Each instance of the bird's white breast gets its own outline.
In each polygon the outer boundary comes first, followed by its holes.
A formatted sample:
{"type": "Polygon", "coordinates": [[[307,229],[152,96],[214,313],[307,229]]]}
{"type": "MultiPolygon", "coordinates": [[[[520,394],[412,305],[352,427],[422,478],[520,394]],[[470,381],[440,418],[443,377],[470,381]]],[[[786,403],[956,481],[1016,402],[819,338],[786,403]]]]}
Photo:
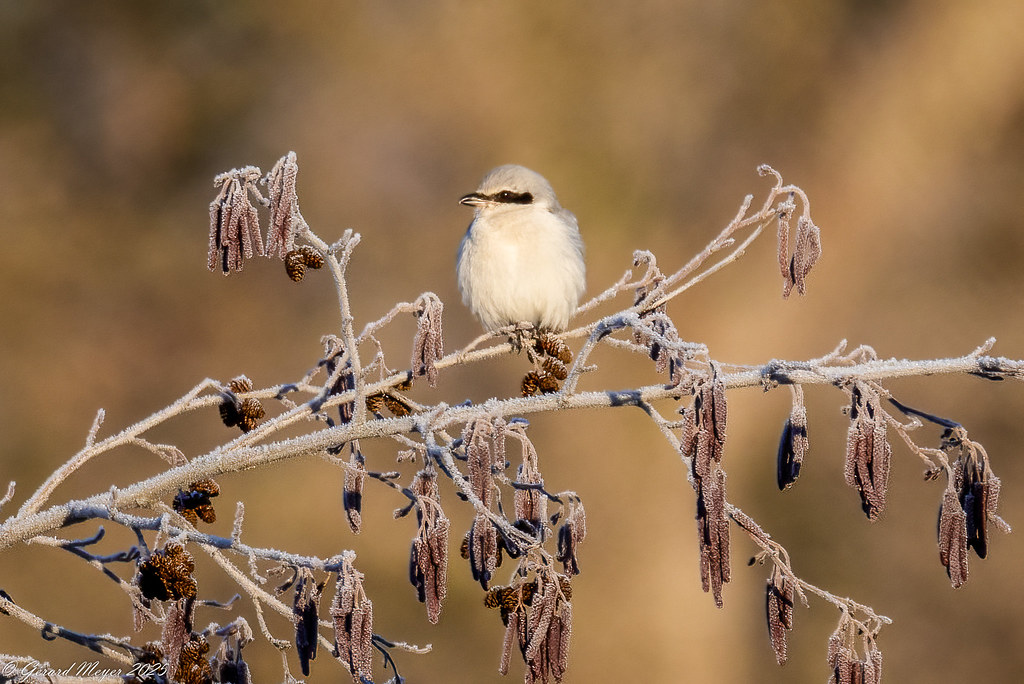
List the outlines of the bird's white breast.
{"type": "Polygon", "coordinates": [[[461,243],[458,264],[458,283],[464,301],[480,319],[485,328],[492,330],[509,324],[528,321],[542,328],[558,331],[565,329],[584,289],[585,275],[581,241],[574,216],[563,210],[558,215],[537,206],[528,206],[478,213],[461,243]]]}

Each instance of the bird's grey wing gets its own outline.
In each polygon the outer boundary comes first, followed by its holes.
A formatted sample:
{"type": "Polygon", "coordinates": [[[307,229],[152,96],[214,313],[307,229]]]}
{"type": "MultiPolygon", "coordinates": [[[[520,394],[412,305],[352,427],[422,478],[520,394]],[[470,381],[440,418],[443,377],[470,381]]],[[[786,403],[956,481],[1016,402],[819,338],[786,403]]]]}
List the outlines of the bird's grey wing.
{"type": "Polygon", "coordinates": [[[581,255],[585,254],[585,248],[579,230],[578,221],[575,215],[569,210],[564,208],[560,208],[556,215],[573,229],[572,234],[573,242],[577,245],[581,255]]]}
{"type": "Polygon", "coordinates": [[[559,218],[578,230],[578,221],[575,215],[567,209],[560,207],[556,214],[559,218]]]}

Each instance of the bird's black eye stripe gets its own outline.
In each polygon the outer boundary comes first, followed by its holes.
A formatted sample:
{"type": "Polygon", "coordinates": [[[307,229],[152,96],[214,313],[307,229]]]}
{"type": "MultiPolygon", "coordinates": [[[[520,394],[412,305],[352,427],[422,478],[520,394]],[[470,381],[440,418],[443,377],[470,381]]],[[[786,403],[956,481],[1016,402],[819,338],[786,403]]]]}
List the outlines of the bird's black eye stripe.
{"type": "Polygon", "coordinates": [[[534,198],[531,193],[527,192],[519,193],[507,190],[504,190],[493,195],[493,200],[501,203],[520,204],[528,204],[532,203],[534,198]]]}

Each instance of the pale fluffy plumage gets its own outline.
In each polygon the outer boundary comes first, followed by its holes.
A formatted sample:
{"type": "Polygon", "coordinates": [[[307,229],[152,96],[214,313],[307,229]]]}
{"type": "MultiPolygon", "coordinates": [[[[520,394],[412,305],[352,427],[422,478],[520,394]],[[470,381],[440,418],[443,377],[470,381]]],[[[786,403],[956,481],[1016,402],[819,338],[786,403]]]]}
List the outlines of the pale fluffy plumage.
{"type": "Polygon", "coordinates": [[[474,217],[459,248],[457,264],[458,285],[464,302],[488,330],[527,321],[542,329],[557,332],[565,330],[585,288],[584,248],[575,215],[560,206],[550,185],[542,176],[522,166],[504,165],[491,170],[483,179],[477,191],[463,197],[460,203],[475,207],[474,217]]]}

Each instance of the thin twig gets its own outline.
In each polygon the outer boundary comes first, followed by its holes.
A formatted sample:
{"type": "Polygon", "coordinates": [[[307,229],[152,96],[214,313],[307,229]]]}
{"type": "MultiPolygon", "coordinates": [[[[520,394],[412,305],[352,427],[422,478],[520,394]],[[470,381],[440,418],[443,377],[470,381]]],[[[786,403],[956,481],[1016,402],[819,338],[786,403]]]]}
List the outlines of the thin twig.
{"type": "MultiPolygon", "coordinates": [[[[197,408],[213,403],[211,398],[201,398],[200,395],[207,390],[219,388],[219,383],[210,379],[206,379],[169,406],[115,435],[95,444],[89,444],[87,439],[87,446],[51,475],[29,499],[24,503],[19,511],[18,516],[38,511],[56,488],[72,473],[97,455],[109,451],[130,441],[139,435],[170,419],[197,408]]],[[[94,434],[94,430],[98,429],[99,413],[93,429],[89,432],[91,438],[94,434]]]]}

